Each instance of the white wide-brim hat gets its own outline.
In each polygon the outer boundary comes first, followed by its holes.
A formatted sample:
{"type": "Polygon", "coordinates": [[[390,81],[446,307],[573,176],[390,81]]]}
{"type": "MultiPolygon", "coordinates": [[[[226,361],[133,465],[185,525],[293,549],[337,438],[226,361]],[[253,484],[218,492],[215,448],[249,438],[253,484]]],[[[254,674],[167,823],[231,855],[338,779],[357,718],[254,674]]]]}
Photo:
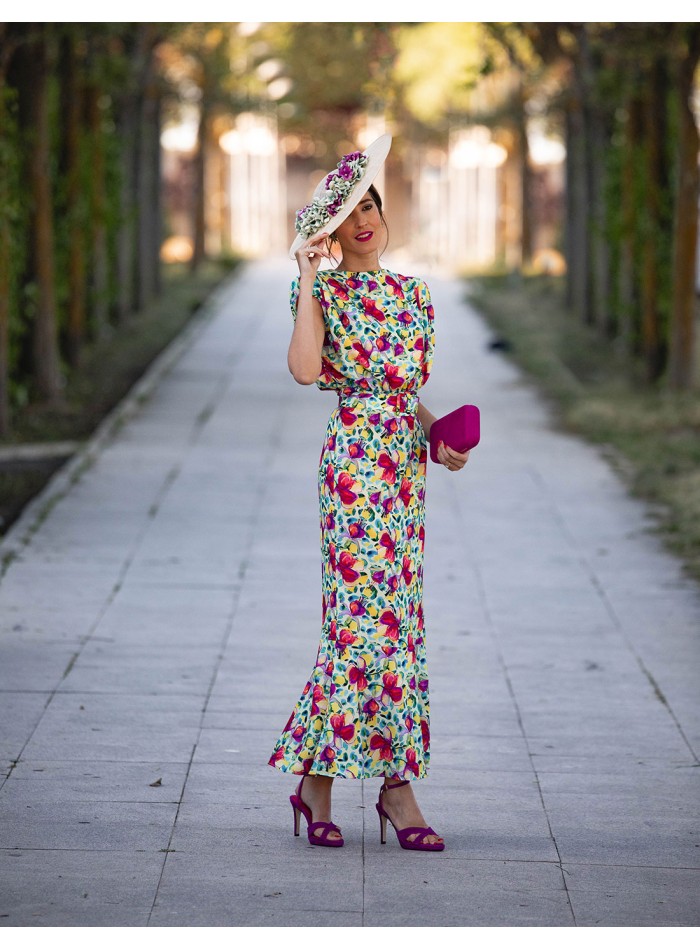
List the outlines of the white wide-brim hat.
{"type": "MultiPolygon", "coordinates": [[[[295,259],[295,253],[306,241],[323,231],[333,232],[349,216],[365,194],[383,166],[391,146],[392,138],[391,134],[384,134],[375,140],[361,153],[353,153],[340,159],[336,170],[324,176],[316,187],[309,205],[297,212],[297,224],[301,216],[306,216],[313,224],[310,230],[307,225],[303,233],[298,233],[289,250],[290,259],[295,259]],[[329,214],[325,207],[329,200],[334,197],[334,191],[328,187],[329,178],[336,180],[344,178],[339,173],[343,165],[347,167],[354,166],[359,176],[343,199],[341,207],[333,214],[329,214]],[[357,170],[357,162],[352,157],[359,154],[367,157],[363,168],[357,170]]],[[[340,199],[336,194],[335,199],[336,204],[340,199]]]]}

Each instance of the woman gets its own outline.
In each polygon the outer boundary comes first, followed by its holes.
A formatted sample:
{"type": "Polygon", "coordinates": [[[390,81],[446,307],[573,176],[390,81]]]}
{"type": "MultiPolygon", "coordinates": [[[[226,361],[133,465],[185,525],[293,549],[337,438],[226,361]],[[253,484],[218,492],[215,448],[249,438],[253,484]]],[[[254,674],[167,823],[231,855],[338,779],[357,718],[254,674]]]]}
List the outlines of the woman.
{"type": "MultiPolygon", "coordinates": [[[[379,257],[389,239],[380,197],[372,182],[388,154],[391,138],[383,135],[364,151],[342,157],[337,169],[319,183],[312,202],[297,214],[297,237],[290,250],[300,269],[291,286],[291,304],[295,325],[288,353],[289,368],[298,383],[338,391],[339,403],[328,422],[319,468],[320,527],[323,562],[322,634],[314,669],[268,760],[271,766],[303,776],[292,797],[295,836],[303,813],[310,844],[337,847],[344,845],[341,830],[331,819],[331,788],[334,777],[384,777],[377,805],[382,843],[386,841],[386,820],[392,823],[402,847],[413,850],[444,850],[444,841],[425,821],[413,793],[411,781],[425,777],[429,760],[429,703],[422,602],[426,444],[434,417],[416,395],[430,374],[433,351],[433,311],[427,286],[420,278],[402,276],[380,267],[379,257]],[[319,262],[337,248],[341,259],[335,268],[319,271],[319,262]]],[[[459,471],[469,458],[440,443],[439,460],[449,471],[459,471]]]]}

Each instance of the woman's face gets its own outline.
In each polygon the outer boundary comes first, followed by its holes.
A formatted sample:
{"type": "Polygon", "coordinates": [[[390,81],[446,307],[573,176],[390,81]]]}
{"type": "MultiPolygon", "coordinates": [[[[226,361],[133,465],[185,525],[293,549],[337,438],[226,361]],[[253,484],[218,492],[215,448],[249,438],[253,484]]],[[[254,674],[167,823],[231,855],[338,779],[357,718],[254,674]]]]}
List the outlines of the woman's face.
{"type": "Polygon", "coordinates": [[[368,191],[346,220],[334,231],[345,255],[349,252],[364,254],[379,251],[385,236],[385,230],[377,204],[368,191]]]}

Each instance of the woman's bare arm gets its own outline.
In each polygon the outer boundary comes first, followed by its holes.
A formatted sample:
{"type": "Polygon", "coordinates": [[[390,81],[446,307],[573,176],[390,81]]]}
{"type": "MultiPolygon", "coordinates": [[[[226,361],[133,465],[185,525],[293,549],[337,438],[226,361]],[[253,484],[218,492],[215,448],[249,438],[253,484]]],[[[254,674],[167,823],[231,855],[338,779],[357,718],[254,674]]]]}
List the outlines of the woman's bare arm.
{"type": "Polygon", "coordinates": [[[288,367],[295,380],[302,385],[308,385],[315,382],[321,371],[321,355],[325,333],[325,329],[321,305],[317,298],[313,297],[312,292],[315,275],[301,278],[295,325],[288,351],[288,367]]]}
{"type": "Polygon", "coordinates": [[[322,257],[329,257],[325,244],[327,234],[323,232],[306,242],[295,254],[300,272],[299,292],[295,325],[288,351],[288,367],[295,380],[302,385],[309,385],[315,382],[321,371],[321,356],[325,333],[325,328],[322,309],[319,301],[312,293],[317,271],[322,257]],[[309,256],[309,251],[313,251],[313,256],[309,256]]]}

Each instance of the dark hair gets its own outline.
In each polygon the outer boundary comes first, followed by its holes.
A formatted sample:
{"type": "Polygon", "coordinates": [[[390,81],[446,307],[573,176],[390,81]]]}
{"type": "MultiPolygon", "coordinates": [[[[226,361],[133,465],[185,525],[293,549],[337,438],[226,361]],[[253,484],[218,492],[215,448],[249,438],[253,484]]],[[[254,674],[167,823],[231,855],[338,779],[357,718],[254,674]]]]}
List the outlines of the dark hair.
{"type": "MultiPolygon", "coordinates": [[[[387,223],[383,213],[383,205],[381,197],[373,183],[367,190],[372,199],[375,203],[379,212],[381,221],[383,223],[387,233],[387,241],[380,255],[384,253],[389,242],[389,231],[387,223]]],[[[330,235],[327,239],[327,246],[332,258],[335,262],[335,257],[332,253],[331,248],[335,240],[333,235],[330,235]]]]}

